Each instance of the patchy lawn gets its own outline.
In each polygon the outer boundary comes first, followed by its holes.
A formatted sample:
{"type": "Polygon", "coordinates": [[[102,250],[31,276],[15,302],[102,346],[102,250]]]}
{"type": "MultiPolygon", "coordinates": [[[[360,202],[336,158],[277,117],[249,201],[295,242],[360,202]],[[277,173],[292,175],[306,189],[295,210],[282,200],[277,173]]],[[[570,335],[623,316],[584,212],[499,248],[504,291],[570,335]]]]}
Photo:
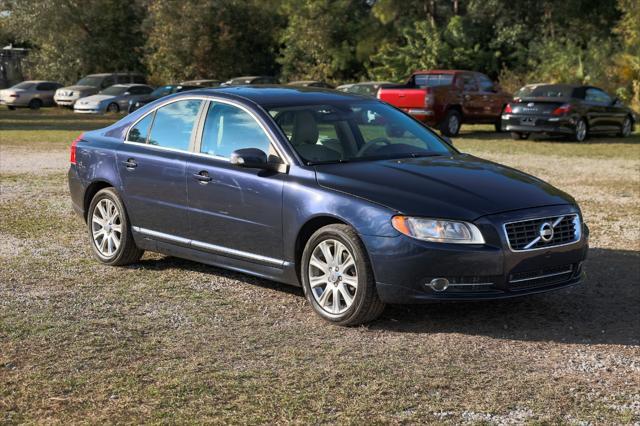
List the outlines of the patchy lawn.
{"type": "Polygon", "coordinates": [[[346,329],[328,325],[313,314],[299,289],[171,257],[148,253],[139,264],[125,268],[104,267],[92,259],[83,222],[72,213],[65,181],[69,143],[82,131],[107,125],[114,117],[79,117],[68,111],[44,110],[37,112],[0,110],[0,423],[137,423],[141,422],[320,423],[523,423],[640,423],[640,137],[594,139],[582,144],[554,140],[512,141],[505,135],[490,132],[488,126],[468,126],[454,142],[461,150],[531,172],[577,197],[592,232],[587,282],[582,287],[511,301],[389,306],[380,320],[366,327],[346,329]]]}

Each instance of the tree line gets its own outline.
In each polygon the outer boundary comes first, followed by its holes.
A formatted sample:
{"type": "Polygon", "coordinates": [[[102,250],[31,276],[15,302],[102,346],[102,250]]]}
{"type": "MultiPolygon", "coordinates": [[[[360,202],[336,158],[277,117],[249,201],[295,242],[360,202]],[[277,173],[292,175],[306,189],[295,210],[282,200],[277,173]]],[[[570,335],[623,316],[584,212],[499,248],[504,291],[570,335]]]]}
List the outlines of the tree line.
{"type": "Polygon", "coordinates": [[[578,82],[599,85],[628,102],[640,105],[640,0],[223,0],[0,0],[0,43],[31,47],[26,69],[32,78],[44,78],[70,82],[87,73],[122,70],[147,72],[152,82],[160,83],[199,78],[223,79],[244,74],[279,75],[282,80],[315,79],[335,83],[364,80],[401,81],[415,69],[436,68],[457,68],[481,71],[500,81],[510,91],[526,82],[578,82]]]}

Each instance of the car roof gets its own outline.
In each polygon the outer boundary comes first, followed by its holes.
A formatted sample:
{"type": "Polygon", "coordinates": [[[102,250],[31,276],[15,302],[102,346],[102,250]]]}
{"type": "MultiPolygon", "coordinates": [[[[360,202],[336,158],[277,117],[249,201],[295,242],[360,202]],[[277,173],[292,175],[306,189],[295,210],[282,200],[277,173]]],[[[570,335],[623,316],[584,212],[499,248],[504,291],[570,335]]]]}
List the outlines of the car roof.
{"type": "Polygon", "coordinates": [[[115,84],[109,87],[132,87],[137,86],[150,87],[152,87],[146,84],[132,83],[121,83],[119,84],[115,84]]]}
{"type": "Polygon", "coordinates": [[[113,75],[142,75],[142,73],[136,72],[115,72],[111,73],[103,73],[89,74],[84,77],[105,77],[113,75]]]}
{"type": "Polygon", "coordinates": [[[467,70],[453,69],[455,70],[446,70],[436,69],[434,70],[417,70],[412,73],[413,74],[447,74],[464,73],[468,73],[481,74],[480,72],[467,70]]]}
{"type": "Polygon", "coordinates": [[[578,84],[555,83],[554,83],[538,83],[534,84],[528,84],[522,87],[541,87],[545,86],[550,87],[555,87],[567,89],[574,89],[584,87],[592,87],[590,86],[585,86],[578,84]]]}
{"type": "MultiPolygon", "coordinates": [[[[337,91],[335,90],[315,87],[270,85],[259,86],[251,85],[244,86],[229,86],[217,88],[209,88],[196,91],[201,94],[206,94],[214,96],[223,94],[225,97],[249,100],[263,107],[268,106],[283,106],[306,105],[341,102],[348,101],[371,101],[371,98],[355,94],[337,91]]],[[[196,93],[191,90],[190,94],[196,93]]]]}
{"type": "Polygon", "coordinates": [[[28,83],[36,84],[43,83],[49,83],[60,84],[56,82],[48,80],[25,80],[23,81],[15,84],[28,83]]]}

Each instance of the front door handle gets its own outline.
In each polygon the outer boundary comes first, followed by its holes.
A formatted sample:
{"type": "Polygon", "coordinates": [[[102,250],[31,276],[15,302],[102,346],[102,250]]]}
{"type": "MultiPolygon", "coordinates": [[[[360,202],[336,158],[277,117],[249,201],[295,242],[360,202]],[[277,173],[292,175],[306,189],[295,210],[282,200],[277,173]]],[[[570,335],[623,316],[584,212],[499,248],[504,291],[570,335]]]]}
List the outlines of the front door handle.
{"type": "Polygon", "coordinates": [[[129,169],[133,169],[137,167],[137,162],[132,158],[128,158],[127,160],[122,162],[128,170],[129,169]]]}
{"type": "Polygon", "coordinates": [[[207,171],[203,170],[198,173],[194,173],[193,176],[196,180],[203,184],[206,184],[210,182],[213,178],[209,176],[209,174],[207,171]]]}

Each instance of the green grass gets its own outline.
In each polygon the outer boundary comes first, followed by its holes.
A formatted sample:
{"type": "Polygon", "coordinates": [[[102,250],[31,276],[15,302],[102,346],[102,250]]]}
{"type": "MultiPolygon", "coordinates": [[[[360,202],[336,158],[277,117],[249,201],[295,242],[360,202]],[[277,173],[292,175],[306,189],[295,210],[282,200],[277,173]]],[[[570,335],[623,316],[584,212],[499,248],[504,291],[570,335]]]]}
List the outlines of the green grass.
{"type": "Polygon", "coordinates": [[[32,166],[0,171],[0,424],[37,423],[341,423],[352,424],[485,423],[633,423],[639,421],[640,378],[636,371],[640,356],[638,278],[640,274],[640,146],[637,134],[626,140],[607,138],[580,144],[551,140],[514,142],[484,126],[467,126],[454,142],[461,150],[533,172],[576,196],[591,227],[591,252],[586,266],[589,279],[583,287],[514,301],[388,307],[381,319],[365,327],[339,329],[315,318],[299,289],[200,264],[150,253],[138,264],[124,268],[105,267],[92,259],[83,222],[71,210],[65,179],[66,162],[44,172],[40,168],[43,156],[66,157],[69,142],[82,131],[108,124],[113,118],[76,116],[67,110],[0,111],[0,161],[10,167],[15,160],[32,166]]]}

